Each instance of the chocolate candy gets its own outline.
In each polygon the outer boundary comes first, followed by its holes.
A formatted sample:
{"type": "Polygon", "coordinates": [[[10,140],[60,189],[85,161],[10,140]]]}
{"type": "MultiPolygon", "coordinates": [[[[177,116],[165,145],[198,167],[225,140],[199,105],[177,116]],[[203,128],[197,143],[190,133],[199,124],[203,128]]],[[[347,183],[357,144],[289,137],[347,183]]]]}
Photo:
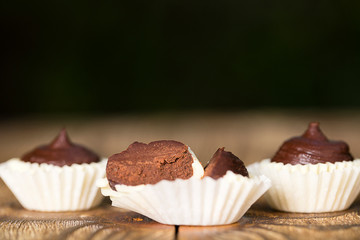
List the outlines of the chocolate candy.
{"type": "Polygon", "coordinates": [[[293,164],[291,165],[300,164],[304,165],[307,164],[311,164],[324,163],[328,162],[332,163],[344,161],[349,161],[353,160],[353,158],[349,151],[349,146],[345,142],[341,141],[334,141],[328,140],[326,136],[322,132],[319,127],[319,122],[311,122],[309,126],[305,133],[301,136],[292,138],[284,142],[273,158],[272,157],[271,162],[280,162],[286,164],[293,164]]]}
{"type": "Polygon", "coordinates": [[[231,171],[235,173],[236,174],[241,174],[242,176],[249,177],[248,172],[243,162],[236,156],[230,152],[224,151],[224,148],[219,148],[215,153],[205,168],[205,172],[204,177],[207,176],[217,179],[225,175],[227,171],[231,171]]]}
{"type": "Polygon", "coordinates": [[[82,146],[77,144],[72,143],[68,137],[65,129],[62,129],[58,136],[48,145],[43,145],[38,147],[22,156],[21,159],[22,161],[34,163],[45,163],[60,166],[76,164],[99,162],[100,160],[99,156],[93,152],[82,146]]]}

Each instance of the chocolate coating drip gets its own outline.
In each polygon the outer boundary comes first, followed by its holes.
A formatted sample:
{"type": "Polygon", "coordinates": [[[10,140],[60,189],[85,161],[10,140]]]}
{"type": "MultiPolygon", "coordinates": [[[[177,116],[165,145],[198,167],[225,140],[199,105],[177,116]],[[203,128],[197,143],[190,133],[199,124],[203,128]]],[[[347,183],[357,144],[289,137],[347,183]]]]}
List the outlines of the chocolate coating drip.
{"type": "Polygon", "coordinates": [[[188,146],[176,141],[163,140],[161,141],[156,141],[148,144],[137,142],[132,143],[126,150],[120,153],[110,156],[107,163],[106,172],[110,187],[115,190],[115,184],[123,184],[133,186],[143,184],[154,184],[162,180],[175,180],[176,178],[187,179],[193,175],[193,171],[192,167],[193,159],[191,154],[188,149],[188,146]]]}
{"type": "Polygon", "coordinates": [[[22,156],[21,159],[22,161],[34,163],[45,163],[60,166],[86,163],[99,162],[100,160],[99,156],[95,154],[95,153],[80,145],[72,143],[67,135],[66,130],[62,129],[58,136],[48,145],[40,146],[22,156]]]}
{"type": "Polygon", "coordinates": [[[236,156],[230,152],[224,151],[224,148],[219,148],[215,153],[205,168],[205,170],[204,177],[209,176],[215,179],[217,179],[225,175],[228,170],[232,171],[236,174],[241,174],[242,176],[249,177],[248,172],[243,162],[236,156]]]}
{"type": "Polygon", "coordinates": [[[332,163],[344,161],[349,161],[353,160],[353,158],[349,151],[349,146],[345,142],[341,141],[334,141],[328,140],[326,136],[322,132],[319,127],[319,122],[311,122],[306,132],[302,136],[298,137],[294,137],[284,142],[283,144],[271,160],[271,162],[281,162],[285,164],[289,163],[293,165],[298,164],[311,164],[324,163],[328,162],[332,163]]]}

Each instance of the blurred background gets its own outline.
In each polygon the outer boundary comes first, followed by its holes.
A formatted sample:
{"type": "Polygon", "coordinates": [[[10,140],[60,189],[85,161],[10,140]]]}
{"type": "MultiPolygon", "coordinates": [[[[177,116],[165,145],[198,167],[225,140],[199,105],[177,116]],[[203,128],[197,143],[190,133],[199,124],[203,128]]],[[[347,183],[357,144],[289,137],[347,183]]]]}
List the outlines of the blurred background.
{"type": "Polygon", "coordinates": [[[332,139],[342,139],[348,142],[354,155],[360,155],[360,123],[360,99],[358,95],[360,84],[360,3],[323,1],[237,1],[233,0],[215,1],[161,0],[149,1],[41,1],[3,1],[0,6],[0,20],[2,45],[0,71],[1,82],[0,107],[0,162],[20,155],[38,145],[49,142],[62,127],[66,126],[72,139],[106,156],[122,151],[133,141],[150,141],[160,139],[176,139],[190,145],[204,164],[218,148],[224,146],[248,163],[271,156],[285,139],[303,133],[309,121],[321,121],[324,132],[332,139]]]}

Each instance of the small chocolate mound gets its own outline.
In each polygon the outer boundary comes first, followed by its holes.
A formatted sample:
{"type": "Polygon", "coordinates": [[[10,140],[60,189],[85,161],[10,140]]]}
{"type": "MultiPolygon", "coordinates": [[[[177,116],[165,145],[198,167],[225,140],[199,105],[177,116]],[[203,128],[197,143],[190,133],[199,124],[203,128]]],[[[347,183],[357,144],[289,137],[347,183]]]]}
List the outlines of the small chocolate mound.
{"type": "Polygon", "coordinates": [[[349,146],[345,142],[341,141],[334,141],[328,140],[326,136],[322,132],[319,127],[319,122],[311,122],[308,128],[305,133],[301,136],[292,138],[284,142],[273,158],[272,157],[271,162],[280,162],[286,164],[293,164],[291,165],[300,164],[304,165],[307,164],[311,164],[324,163],[328,162],[332,163],[344,161],[349,161],[353,160],[353,158],[349,151],[349,146]]]}
{"type": "Polygon", "coordinates": [[[230,152],[224,151],[224,147],[218,149],[213,156],[205,168],[205,172],[204,177],[208,176],[217,179],[225,175],[228,170],[246,177],[250,177],[249,176],[248,172],[243,162],[236,156],[230,152]]]}
{"type": "Polygon", "coordinates": [[[106,169],[107,178],[110,184],[110,187],[115,190],[115,184],[122,184],[132,186],[143,184],[154,184],[162,180],[175,180],[176,178],[187,179],[193,176],[193,170],[192,168],[193,158],[186,145],[177,141],[165,140],[155,141],[148,144],[137,142],[132,143],[125,151],[113,155],[109,157],[106,169]]]}
{"type": "Polygon", "coordinates": [[[21,160],[26,162],[37,163],[41,164],[42,163],[53,164],[51,165],[61,166],[86,163],[99,162],[100,160],[99,156],[95,154],[95,153],[80,145],[72,143],[68,137],[65,129],[62,129],[58,136],[48,145],[40,146],[22,156],[21,160]]]}

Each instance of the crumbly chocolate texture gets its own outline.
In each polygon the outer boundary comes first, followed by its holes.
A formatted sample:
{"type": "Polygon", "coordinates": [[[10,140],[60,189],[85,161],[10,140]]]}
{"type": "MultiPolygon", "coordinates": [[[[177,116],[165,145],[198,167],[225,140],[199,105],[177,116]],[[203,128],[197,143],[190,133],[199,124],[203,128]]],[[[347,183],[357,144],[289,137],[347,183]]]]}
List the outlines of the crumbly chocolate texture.
{"type": "Polygon", "coordinates": [[[122,184],[132,186],[143,184],[155,184],[162,180],[174,180],[178,178],[185,179],[192,177],[193,173],[192,165],[193,161],[192,155],[189,151],[187,146],[180,142],[169,140],[163,140],[159,141],[155,141],[148,144],[137,142],[132,143],[125,151],[113,155],[109,157],[106,169],[107,178],[112,189],[115,190],[115,184],[122,184]]]}
{"type": "Polygon", "coordinates": [[[310,123],[308,128],[303,135],[298,137],[294,137],[284,142],[273,158],[272,157],[271,162],[280,162],[286,164],[290,164],[294,165],[299,164],[305,165],[306,164],[311,164],[324,163],[328,162],[332,163],[344,161],[349,161],[353,160],[353,158],[349,151],[349,146],[345,142],[341,141],[334,141],[328,140],[326,136],[322,132],[319,127],[319,123],[317,122],[310,123]]]}
{"type": "Polygon", "coordinates": [[[69,166],[73,164],[79,164],[86,163],[99,162],[100,160],[99,156],[93,152],[86,148],[80,145],[72,143],[67,135],[66,130],[62,129],[58,136],[49,144],[40,146],[22,156],[21,159],[22,161],[34,163],[45,163],[54,165],[59,166],[69,166]]]}
{"type": "Polygon", "coordinates": [[[224,151],[224,148],[219,148],[215,153],[205,168],[205,170],[204,177],[208,176],[217,179],[225,175],[228,170],[246,177],[250,177],[249,176],[248,172],[243,162],[236,156],[230,152],[224,151]]]}

